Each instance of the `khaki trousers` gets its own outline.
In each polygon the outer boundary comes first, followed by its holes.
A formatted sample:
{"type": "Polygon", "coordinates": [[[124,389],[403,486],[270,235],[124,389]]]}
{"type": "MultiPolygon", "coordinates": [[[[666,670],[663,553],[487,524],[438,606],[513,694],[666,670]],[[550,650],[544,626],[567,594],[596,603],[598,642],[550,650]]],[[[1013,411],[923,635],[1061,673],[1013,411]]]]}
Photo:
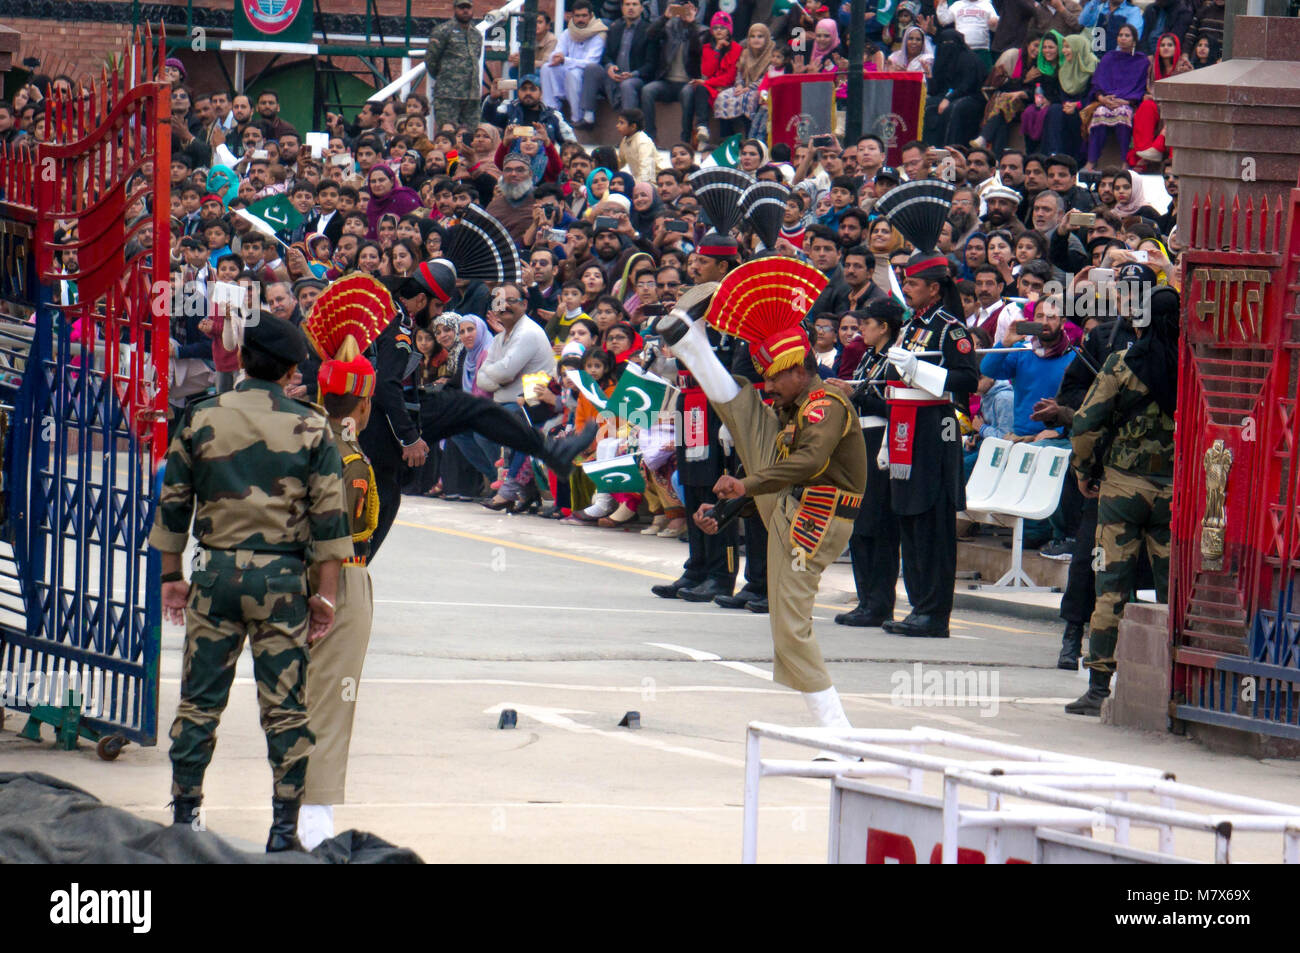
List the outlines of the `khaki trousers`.
{"type": "Polygon", "coordinates": [[[373,611],[372,585],[368,569],[360,566],[344,566],[340,573],[334,627],[325,638],[311,647],[307,681],[307,701],[308,723],[318,738],[307,765],[304,803],[322,805],[343,803],[349,751],[356,703],[365,655],[370,637],[373,611]]]}
{"type": "MultiPolygon", "coordinates": [[[[768,532],[768,580],[769,614],[774,650],[774,681],[802,692],[818,692],[833,686],[813,630],[812,612],[822,573],[846,547],[853,530],[852,520],[832,518],[816,553],[808,559],[794,552],[789,532],[799,505],[788,492],[758,495],[754,500],[768,532]]],[[[754,386],[745,384],[734,400],[713,406],[729,431],[746,472],[753,473],[773,463],[777,457],[777,443],[781,429],[775,410],[765,405],[754,386]]]]}

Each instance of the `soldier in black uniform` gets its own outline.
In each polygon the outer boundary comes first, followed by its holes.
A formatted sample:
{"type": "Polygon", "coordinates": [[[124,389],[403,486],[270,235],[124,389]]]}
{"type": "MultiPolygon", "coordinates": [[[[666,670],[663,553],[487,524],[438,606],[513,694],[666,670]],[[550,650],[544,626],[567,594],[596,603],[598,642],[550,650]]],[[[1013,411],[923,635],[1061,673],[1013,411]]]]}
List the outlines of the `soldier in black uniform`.
{"type": "MultiPolygon", "coordinates": [[[[719,436],[721,421],[702,390],[683,366],[679,364],[677,411],[682,424],[677,433],[677,464],[683,504],[688,513],[695,513],[701,505],[718,503],[713,487],[726,470],[726,453],[719,436]]],[[[681,576],[672,583],[653,586],[652,593],[663,598],[679,598],[693,602],[706,602],[733,595],[738,565],[739,526],[734,522],[714,535],[705,534],[692,519],[688,526],[688,557],[681,576]]],[[[733,238],[710,232],[702,239],[691,268],[693,278],[698,286],[718,282],[739,263],[739,245],[733,238]]],[[[709,341],[721,362],[730,368],[735,360],[735,339],[708,328],[709,341]]]]}
{"type": "MultiPolygon", "coordinates": [[[[741,517],[744,532],[745,582],[741,590],[730,596],[718,595],[713,602],[724,608],[744,608],[763,615],[769,611],[767,575],[767,559],[768,537],[767,530],[760,515],[755,511],[750,515],[741,517]]],[[[750,346],[742,340],[735,340],[731,374],[748,379],[759,391],[763,390],[765,380],[757,370],[750,353],[750,346]]],[[[727,470],[739,478],[746,475],[738,454],[732,452],[727,470]]],[[[725,428],[720,433],[720,438],[725,432],[725,428]]]]}
{"type": "Polygon", "coordinates": [[[903,317],[903,307],[892,299],[881,299],[872,302],[860,315],[861,331],[869,346],[850,381],[829,381],[849,397],[859,416],[868,459],[867,480],[863,506],[856,518],[849,546],[858,600],[858,607],[834,617],[837,624],[852,626],[880,626],[893,621],[899,565],[900,536],[899,521],[891,506],[889,472],[876,464],[888,423],[885,378],[890,365],[887,356],[888,349],[898,337],[903,317]]]}

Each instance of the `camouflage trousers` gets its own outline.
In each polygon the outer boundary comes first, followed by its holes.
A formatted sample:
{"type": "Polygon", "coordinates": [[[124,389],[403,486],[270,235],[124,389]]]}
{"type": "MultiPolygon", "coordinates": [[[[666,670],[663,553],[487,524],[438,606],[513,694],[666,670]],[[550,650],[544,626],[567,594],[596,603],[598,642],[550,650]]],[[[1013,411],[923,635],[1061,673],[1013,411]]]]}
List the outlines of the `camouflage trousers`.
{"type": "Polygon", "coordinates": [[[308,609],[305,565],[299,556],[287,554],[200,550],[200,567],[193,572],[186,616],[186,638],[180,703],[170,733],[174,797],[201,795],[204,774],[215,749],[217,727],[227,702],[245,640],[250,642],[261,717],[277,798],[301,799],[309,756],[316,739],[309,727],[306,702],[308,609]]]}
{"type": "Polygon", "coordinates": [[[433,114],[435,121],[439,126],[449,122],[459,126],[466,126],[472,131],[481,123],[480,99],[470,99],[441,98],[435,95],[433,103],[433,114]]]}
{"type": "Polygon", "coordinates": [[[1089,652],[1083,663],[1088,668],[1112,673],[1116,670],[1115,656],[1123,607],[1132,597],[1136,584],[1140,549],[1145,542],[1154,577],[1158,601],[1166,603],[1169,569],[1172,486],[1158,484],[1138,475],[1108,467],[1101,485],[1094,553],[1096,589],[1096,602],[1090,623],[1089,652]]]}

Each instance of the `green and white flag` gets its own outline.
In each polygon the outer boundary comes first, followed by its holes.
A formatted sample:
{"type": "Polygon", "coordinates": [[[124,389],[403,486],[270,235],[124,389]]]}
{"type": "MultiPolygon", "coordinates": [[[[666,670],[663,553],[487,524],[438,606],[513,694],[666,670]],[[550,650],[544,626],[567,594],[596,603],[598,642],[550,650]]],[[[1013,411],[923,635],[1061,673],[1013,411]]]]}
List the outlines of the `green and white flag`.
{"type": "Polygon", "coordinates": [[[625,454],[605,461],[592,461],[582,465],[584,472],[594,483],[598,492],[615,493],[633,493],[645,491],[644,479],[640,471],[637,457],[633,454],[625,454]]]}
{"type": "Polygon", "coordinates": [[[904,314],[904,320],[910,319],[911,311],[904,296],[896,276],[895,269],[891,266],[888,271],[889,277],[889,292],[892,298],[903,308],[904,314]]]}
{"type": "Polygon", "coordinates": [[[669,386],[668,382],[651,373],[645,371],[629,361],[619,382],[609,397],[606,409],[621,422],[627,422],[646,429],[655,422],[663,406],[669,386]]]}
{"type": "Polygon", "coordinates": [[[288,196],[281,194],[269,196],[249,206],[248,212],[271,225],[276,232],[283,233],[292,231],[303,222],[303,217],[292,205],[288,196]]]}
{"type": "Polygon", "coordinates": [[[598,383],[582,370],[569,368],[565,372],[568,380],[576,386],[580,393],[600,410],[605,410],[607,406],[607,399],[598,383]]]}
{"type": "Polygon", "coordinates": [[[887,25],[891,23],[895,15],[897,7],[897,0],[880,0],[877,6],[876,17],[877,22],[883,25],[887,25]]]}
{"type": "Polygon", "coordinates": [[[720,166],[737,167],[739,159],[740,146],[745,137],[740,134],[736,134],[722,141],[710,155],[716,164],[720,166]]]}

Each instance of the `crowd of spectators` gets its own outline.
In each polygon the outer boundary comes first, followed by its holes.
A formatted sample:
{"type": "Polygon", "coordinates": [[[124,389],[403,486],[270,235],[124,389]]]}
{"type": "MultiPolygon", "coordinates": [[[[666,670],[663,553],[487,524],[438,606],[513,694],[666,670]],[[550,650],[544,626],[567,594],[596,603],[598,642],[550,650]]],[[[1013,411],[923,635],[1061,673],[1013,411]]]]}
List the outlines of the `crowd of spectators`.
{"type": "MultiPolygon", "coordinates": [[[[957,192],[939,243],[962,290],[963,319],[986,348],[980,391],[963,420],[969,463],[984,438],[1069,442],[1069,408],[1055,399],[1082,338],[1108,315],[1080,310],[1124,263],[1145,263],[1160,283],[1178,284],[1177,179],[1152,86],[1159,79],[1216,62],[1222,40],[1223,3],[1034,0],[901,1],[891,17],[867,13],[867,70],[924,72],[928,90],[923,140],[902,144],[891,167],[887,143],[871,133],[852,143],[821,129],[795,147],[767,146],[768,83],[779,74],[822,72],[842,86],[851,8],[742,0],[727,14],[715,4],[575,0],[558,26],[539,13],[537,72],[520,75],[514,55],[500,78],[478,86],[473,115],[434,115],[421,93],[367,104],[351,117],[329,113],[319,151],[281,117],[278,93],[263,87],[255,96],[222,87],[218,75],[189,78],[179,60],[168,60],[161,77],[171,84],[171,194],[135,196],[126,218],[144,243],[152,202],[170,202],[173,405],[232,384],[237,368],[234,316],[254,300],[277,318],[300,322],[328,281],[357,270],[405,288],[422,261],[441,256],[449,230],[472,203],[503,223],[525,262],[522,284],[494,288],[462,280],[450,301],[398,294],[413,322],[417,357],[405,386],[413,416],[433,389],[458,388],[514,405],[539,427],[579,427],[598,413],[563,372],[580,368],[607,394],[633,361],[675,381],[670,350],[656,344],[654,320],[711,267],[696,250],[712,226],[691,186],[690,173],[717,160],[701,147],[738,134],[737,168],[791,189],[775,252],[808,259],[831,280],[807,319],[819,366],[827,379],[851,379],[864,350],[858,328],[863,307],[889,294],[911,248],[872,205],[899,181],[933,176],[953,182],[957,192]],[[278,195],[292,207],[294,225],[265,236],[243,212],[278,195]],[[591,146],[577,141],[606,105],[617,111],[617,144],[591,146]],[[663,139],[656,110],[674,100],[681,105],[680,136],[663,139]]],[[[598,495],[580,470],[560,483],[472,434],[459,434],[409,474],[408,492],[616,527],[651,515],[647,532],[683,537],[687,523],[673,474],[683,435],[659,429],[632,436],[614,426],[604,428],[587,457],[639,440],[646,490],[638,494],[598,495]]],[[[0,103],[0,144],[46,140],[42,98],[72,94],[71,79],[38,77],[10,103],[0,103]]],[[[1063,511],[1026,534],[1027,543],[1069,558],[1071,517],[1063,511]]],[[[61,255],[61,299],[75,294],[76,250],[61,255]]],[[[460,3],[450,30],[472,31],[467,4],[460,3]]],[[[443,69],[441,40],[428,65],[435,81],[443,69]]],[[[745,255],[759,250],[754,235],[744,233],[745,255]]],[[[309,397],[310,372],[295,392],[309,397]]]]}

